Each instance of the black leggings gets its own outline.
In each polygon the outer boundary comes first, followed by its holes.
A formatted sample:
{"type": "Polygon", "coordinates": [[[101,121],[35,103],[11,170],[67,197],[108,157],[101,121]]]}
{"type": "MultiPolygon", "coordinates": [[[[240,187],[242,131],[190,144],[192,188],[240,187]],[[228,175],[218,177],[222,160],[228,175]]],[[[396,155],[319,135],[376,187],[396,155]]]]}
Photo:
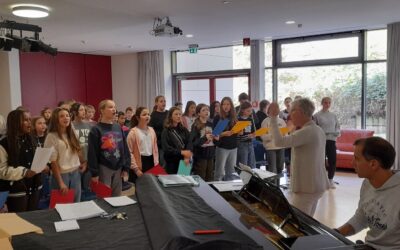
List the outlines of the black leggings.
{"type": "MultiPolygon", "coordinates": [[[[149,156],[141,156],[142,170],[143,174],[144,173],[149,170],[153,167],[154,167],[154,159],[153,155],[149,156]]],[[[129,180],[130,181],[135,183],[137,178],[137,176],[132,169],[130,169],[129,180]]]]}
{"type": "Polygon", "coordinates": [[[30,179],[25,179],[18,181],[14,181],[10,188],[10,192],[7,201],[8,212],[20,212],[37,210],[40,196],[40,190],[36,187],[35,182],[37,183],[39,176],[38,175],[30,179]]]}
{"type": "Polygon", "coordinates": [[[326,155],[328,162],[327,168],[328,172],[328,177],[330,180],[334,178],[336,167],[336,141],[328,140],[326,140],[326,155]]]}
{"type": "MultiPolygon", "coordinates": [[[[31,192],[31,194],[26,194],[22,196],[14,197],[8,197],[7,202],[8,211],[11,212],[18,212],[33,211],[38,209],[38,205],[40,194],[40,190],[36,190],[31,192]]],[[[12,195],[14,194],[9,194],[12,195]]]]}

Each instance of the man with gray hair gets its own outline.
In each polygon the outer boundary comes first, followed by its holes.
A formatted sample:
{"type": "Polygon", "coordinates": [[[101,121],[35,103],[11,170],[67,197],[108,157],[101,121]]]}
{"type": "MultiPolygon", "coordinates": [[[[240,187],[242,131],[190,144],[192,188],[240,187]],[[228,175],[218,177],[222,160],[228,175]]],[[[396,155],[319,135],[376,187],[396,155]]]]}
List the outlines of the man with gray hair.
{"type": "Polygon", "coordinates": [[[292,102],[290,112],[290,116],[292,121],[295,126],[301,128],[288,135],[282,136],[278,128],[277,117],[279,113],[279,107],[277,103],[271,103],[269,108],[271,119],[271,132],[275,145],[281,147],[291,147],[292,151],[291,174],[290,178],[291,184],[291,192],[289,198],[290,203],[310,216],[314,215],[318,201],[329,187],[329,182],[326,174],[325,165],[325,141],[326,139],[324,131],[313,122],[312,117],[315,110],[314,103],[307,98],[301,98],[292,102]]]}

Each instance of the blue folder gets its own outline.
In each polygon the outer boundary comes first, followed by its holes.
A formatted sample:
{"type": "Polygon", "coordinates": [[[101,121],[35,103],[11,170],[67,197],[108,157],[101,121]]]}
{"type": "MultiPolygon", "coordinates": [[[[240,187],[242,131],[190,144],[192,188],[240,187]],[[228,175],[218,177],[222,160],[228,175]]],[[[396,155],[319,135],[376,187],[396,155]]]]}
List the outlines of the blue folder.
{"type": "Polygon", "coordinates": [[[228,119],[220,119],[219,121],[213,130],[212,134],[215,136],[218,136],[224,131],[228,124],[230,120],[228,119]]]}
{"type": "Polygon", "coordinates": [[[0,192],[0,209],[3,208],[3,207],[6,202],[9,192],[10,191],[6,191],[4,192],[0,192]]]}
{"type": "Polygon", "coordinates": [[[184,161],[185,160],[180,160],[179,164],[178,173],[176,174],[180,175],[184,175],[187,176],[191,174],[192,165],[191,164],[187,165],[186,164],[184,161]]]}

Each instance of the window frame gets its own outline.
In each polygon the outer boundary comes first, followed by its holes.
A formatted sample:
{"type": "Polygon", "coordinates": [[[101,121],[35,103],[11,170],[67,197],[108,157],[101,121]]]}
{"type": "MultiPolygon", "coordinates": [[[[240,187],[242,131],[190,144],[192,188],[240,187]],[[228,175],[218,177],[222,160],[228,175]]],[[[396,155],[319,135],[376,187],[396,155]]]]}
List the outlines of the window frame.
{"type": "Polygon", "coordinates": [[[320,66],[336,64],[350,64],[357,63],[361,62],[364,58],[364,37],[362,31],[354,31],[350,32],[339,33],[320,35],[294,38],[275,40],[275,46],[273,46],[273,50],[275,47],[275,62],[275,66],[280,68],[285,67],[292,67],[315,66],[320,66]],[[358,56],[356,57],[339,58],[325,59],[309,60],[289,62],[282,62],[282,45],[289,44],[293,44],[303,42],[307,42],[328,40],[344,38],[348,38],[351,37],[357,37],[359,42],[358,43],[358,56]]]}

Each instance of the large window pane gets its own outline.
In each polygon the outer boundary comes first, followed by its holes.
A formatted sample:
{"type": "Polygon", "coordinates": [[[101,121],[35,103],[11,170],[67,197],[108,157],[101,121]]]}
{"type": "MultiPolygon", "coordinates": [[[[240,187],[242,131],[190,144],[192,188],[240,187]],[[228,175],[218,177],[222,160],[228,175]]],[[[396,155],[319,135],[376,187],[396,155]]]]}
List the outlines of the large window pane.
{"type": "Polygon", "coordinates": [[[221,70],[244,69],[250,68],[250,46],[245,47],[240,45],[241,46],[234,46],[217,48],[207,49],[201,49],[195,54],[191,54],[187,51],[183,52],[177,52],[177,73],[194,72],[214,71],[221,70]]]}
{"type": "Polygon", "coordinates": [[[186,105],[187,101],[192,100],[196,102],[196,104],[201,103],[209,104],[210,100],[209,87],[209,79],[202,79],[198,80],[182,80],[181,83],[181,94],[183,106],[184,108],[186,105]]]}
{"type": "Polygon", "coordinates": [[[272,67],[272,42],[265,42],[265,47],[264,45],[265,53],[265,67],[272,67]]]}
{"type": "Polygon", "coordinates": [[[248,77],[244,76],[243,77],[225,78],[218,78],[215,80],[216,86],[216,100],[221,101],[223,97],[227,97],[225,96],[231,97],[235,106],[239,105],[238,97],[240,93],[244,92],[247,93],[249,88],[248,77]]]}
{"type": "Polygon", "coordinates": [[[366,42],[366,59],[369,60],[385,60],[387,56],[386,49],[387,51],[387,30],[385,29],[383,30],[379,30],[367,31],[366,42]]]}
{"type": "Polygon", "coordinates": [[[284,62],[294,62],[316,60],[336,59],[341,58],[347,58],[358,57],[358,49],[359,37],[355,35],[354,37],[349,37],[311,41],[292,43],[285,43],[281,44],[281,60],[284,64],[284,62]]]}
{"type": "Polygon", "coordinates": [[[272,69],[266,69],[265,72],[265,99],[270,101],[271,102],[272,102],[273,94],[273,90],[272,73],[272,69]]]}
{"type": "Polygon", "coordinates": [[[386,63],[367,63],[367,77],[366,100],[366,128],[375,131],[375,135],[380,136],[384,138],[386,137],[386,99],[387,95],[386,86],[386,63]]]}
{"type": "Polygon", "coordinates": [[[298,95],[309,98],[314,101],[317,111],[321,109],[320,103],[323,96],[330,96],[332,99],[332,104],[331,111],[337,114],[340,123],[343,128],[361,128],[361,64],[353,64],[349,65],[327,66],[278,69],[278,101],[283,109],[283,101],[285,97],[289,96],[293,98],[298,95]]]}

